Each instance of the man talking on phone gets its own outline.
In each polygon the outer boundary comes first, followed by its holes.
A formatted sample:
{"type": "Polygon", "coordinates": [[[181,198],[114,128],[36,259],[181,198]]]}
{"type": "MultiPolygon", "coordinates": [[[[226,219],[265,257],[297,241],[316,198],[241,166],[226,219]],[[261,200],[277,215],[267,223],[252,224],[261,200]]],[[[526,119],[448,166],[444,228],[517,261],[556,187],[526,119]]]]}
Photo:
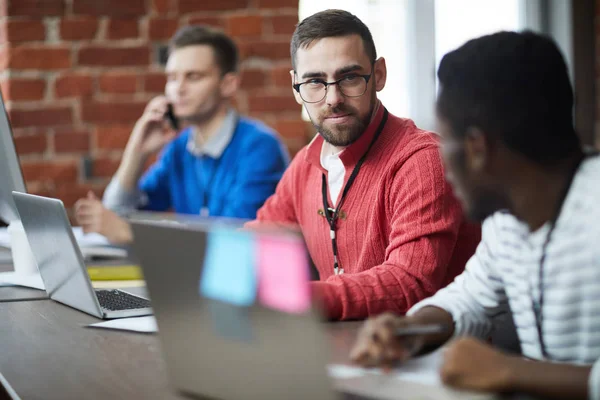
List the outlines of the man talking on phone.
{"type": "Polygon", "coordinates": [[[276,133],[262,123],[239,115],[230,104],[239,86],[238,63],[238,50],[233,41],[222,32],[205,26],[186,26],[178,31],[170,41],[166,71],[167,81],[164,95],[152,99],[133,129],[118,170],[106,190],[102,202],[91,193],[76,204],[76,219],[86,232],[98,232],[114,243],[123,244],[131,242],[131,232],[127,221],[119,216],[136,209],[151,211],[173,211],[177,213],[250,219],[256,217],[256,211],[273,192],[289,162],[289,157],[276,133]],[[147,172],[142,173],[146,160],[161,150],[159,157],[147,172]],[[178,133],[178,124],[185,128],[178,133]]]}

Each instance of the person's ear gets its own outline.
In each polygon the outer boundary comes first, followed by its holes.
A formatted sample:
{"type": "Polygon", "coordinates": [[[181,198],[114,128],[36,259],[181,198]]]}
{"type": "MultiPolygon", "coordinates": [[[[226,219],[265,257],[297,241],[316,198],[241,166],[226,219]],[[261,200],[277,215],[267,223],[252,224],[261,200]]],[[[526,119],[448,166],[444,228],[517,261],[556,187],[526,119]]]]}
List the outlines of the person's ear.
{"type": "Polygon", "coordinates": [[[490,160],[491,151],[490,142],[484,133],[478,127],[469,127],[466,132],[464,140],[465,140],[465,150],[466,166],[468,170],[477,173],[481,173],[488,169],[490,160]]]}
{"type": "Polygon", "coordinates": [[[385,58],[381,57],[376,60],[376,61],[373,67],[373,73],[375,81],[375,87],[377,92],[383,90],[385,86],[387,78],[387,68],[385,58]]]}
{"type": "Polygon", "coordinates": [[[296,101],[299,105],[303,105],[304,103],[300,95],[293,87],[297,82],[296,81],[296,74],[294,70],[290,70],[291,81],[292,87],[292,91],[296,101]]]}
{"type": "Polygon", "coordinates": [[[221,95],[225,98],[230,98],[235,96],[240,85],[240,76],[236,73],[228,73],[223,76],[221,83],[221,95]]]}

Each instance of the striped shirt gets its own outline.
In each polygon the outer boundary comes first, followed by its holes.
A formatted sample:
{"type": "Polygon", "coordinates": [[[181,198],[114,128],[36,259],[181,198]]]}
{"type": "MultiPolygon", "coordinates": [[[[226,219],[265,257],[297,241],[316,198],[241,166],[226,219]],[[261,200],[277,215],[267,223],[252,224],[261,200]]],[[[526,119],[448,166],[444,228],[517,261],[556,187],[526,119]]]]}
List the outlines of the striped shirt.
{"type": "Polygon", "coordinates": [[[592,156],[583,162],[572,183],[546,250],[541,289],[540,284],[540,259],[550,222],[533,232],[526,225],[507,212],[498,212],[484,221],[481,241],[474,256],[468,261],[466,269],[455,281],[432,297],[417,304],[407,313],[411,315],[423,307],[434,306],[444,309],[452,315],[455,323],[455,335],[470,335],[482,338],[488,337],[494,329],[494,317],[512,311],[523,355],[535,359],[543,359],[536,321],[535,309],[539,306],[540,290],[544,291],[541,328],[548,361],[562,362],[583,365],[594,365],[589,381],[590,399],[600,400],[600,352],[600,156],[592,156]]]}

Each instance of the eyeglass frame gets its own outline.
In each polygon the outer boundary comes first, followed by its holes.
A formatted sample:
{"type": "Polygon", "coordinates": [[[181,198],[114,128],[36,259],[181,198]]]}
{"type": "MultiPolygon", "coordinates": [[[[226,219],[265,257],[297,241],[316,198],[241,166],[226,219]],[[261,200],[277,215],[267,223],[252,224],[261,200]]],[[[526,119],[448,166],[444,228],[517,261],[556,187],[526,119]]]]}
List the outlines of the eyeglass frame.
{"type": "MultiPolygon", "coordinates": [[[[300,92],[300,87],[305,84],[311,83],[310,81],[293,84],[292,86],[296,91],[305,103],[314,104],[319,102],[326,98],[328,91],[328,86],[338,85],[338,88],[340,82],[347,78],[347,75],[335,81],[331,82],[322,81],[322,83],[325,87],[324,96],[320,100],[311,102],[305,100],[302,96],[300,92]]],[[[372,70],[370,74],[361,75],[356,73],[356,77],[364,78],[365,82],[365,90],[360,95],[352,96],[347,96],[340,87],[340,93],[345,97],[352,98],[356,98],[360,97],[365,94],[368,88],[368,84],[374,72],[373,69],[374,65],[372,65],[372,70]]],[[[296,74],[295,70],[294,72],[295,76],[296,74]]]]}

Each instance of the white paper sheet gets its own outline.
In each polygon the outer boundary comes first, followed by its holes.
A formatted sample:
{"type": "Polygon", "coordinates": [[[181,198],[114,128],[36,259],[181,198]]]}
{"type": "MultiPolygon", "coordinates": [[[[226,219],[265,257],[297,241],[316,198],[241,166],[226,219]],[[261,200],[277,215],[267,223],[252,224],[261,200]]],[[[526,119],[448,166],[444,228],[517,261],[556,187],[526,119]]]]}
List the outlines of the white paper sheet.
{"type": "Polygon", "coordinates": [[[43,282],[39,274],[25,275],[18,274],[12,271],[8,272],[0,273],[0,287],[5,286],[19,286],[32,288],[41,290],[45,290],[43,282]]]}
{"type": "MultiPolygon", "coordinates": [[[[112,246],[105,236],[95,233],[84,234],[81,227],[73,227],[73,232],[76,240],[85,258],[97,257],[114,258],[126,258],[128,255],[127,250],[119,247],[112,246]]],[[[6,227],[0,228],[0,246],[6,249],[10,249],[10,238],[6,227]]]]}
{"type": "Polygon", "coordinates": [[[384,372],[380,369],[369,369],[353,366],[338,364],[332,364],[328,365],[328,373],[331,378],[340,379],[348,379],[371,375],[387,376],[391,379],[395,379],[413,382],[431,386],[443,386],[439,375],[439,371],[443,360],[442,355],[443,350],[441,349],[432,353],[406,362],[389,372],[384,372]]]}
{"type": "Polygon", "coordinates": [[[154,316],[146,316],[142,317],[123,318],[91,324],[86,326],[97,328],[101,328],[139,332],[152,333],[158,331],[154,316]]]}

